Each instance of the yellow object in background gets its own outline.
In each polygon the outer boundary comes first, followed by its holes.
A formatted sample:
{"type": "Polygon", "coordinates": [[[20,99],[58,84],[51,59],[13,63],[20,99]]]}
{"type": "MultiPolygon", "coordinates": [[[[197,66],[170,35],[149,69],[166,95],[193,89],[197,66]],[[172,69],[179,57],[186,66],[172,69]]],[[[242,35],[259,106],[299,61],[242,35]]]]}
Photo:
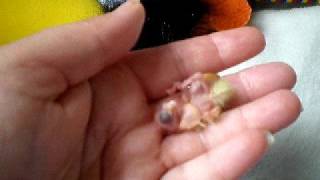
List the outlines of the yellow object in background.
{"type": "Polygon", "coordinates": [[[0,45],[7,43],[9,43],[40,31],[46,28],[82,20],[86,19],[90,17],[99,15],[103,13],[103,10],[99,3],[95,0],[0,0],[0,45]]]}

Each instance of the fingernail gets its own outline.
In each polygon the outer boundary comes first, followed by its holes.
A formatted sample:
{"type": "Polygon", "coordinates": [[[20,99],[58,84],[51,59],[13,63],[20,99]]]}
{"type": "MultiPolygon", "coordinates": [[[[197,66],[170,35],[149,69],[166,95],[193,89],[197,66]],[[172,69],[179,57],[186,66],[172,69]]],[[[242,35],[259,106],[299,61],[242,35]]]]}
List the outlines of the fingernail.
{"type": "Polygon", "coordinates": [[[133,5],[140,4],[140,0],[119,0],[115,1],[105,0],[98,0],[98,1],[102,6],[104,8],[105,12],[111,12],[117,9],[118,9],[118,7],[126,5],[133,5]]]}
{"type": "Polygon", "coordinates": [[[134,6],[141,5],[141,4],[140,0],[128,0],[123,3],[116,6],[120,8],[116,8],[118,11],[118,9],[122,9],[123,7],[127,7],[128,8],[134,6]]]}
{"type": "Polygon", "coordinates": [[[144,11],[144,6],[142,4],[140,0],[127,0],[125,4],[123,5],[125,6],[129,7],[127,8],[138,10],[140,12],[144,12],[145,10],[144,11]]]}
{"type": "Polygon", "coordinates": [[[139,0],[128,0],[121,6],[132,6],[141,5],[141,1],[139,0]]]}
{"type": "Polygon", "coordinates": [[[266,134],[266,138],[269,146],[272,146],[274,144],[275,140],[275,138],[271,132],[267,132],[266,134]]]}
{"type": "Polygon", "coordinates": [[[133,20],[129,20],[133,22],[134,22],[134,16],[135,18],[138,13],[139,15],[139,19],[145,19],[142,17],[146,16],[143,14],[145,14],[143,9],[144,9],[140,1],[141,0],[127,0],[126,2],[121,5],[115,10],[112,12],[114,16],[116,14],[121,14],[122,17],[123,15],[129,17],[133,20]]]}
{"type": "Polygon", "coordinates": [[[134,5],[139,4],[141,4],[141,1],[139,0],[128,0],[127,2],[134,5]]]}

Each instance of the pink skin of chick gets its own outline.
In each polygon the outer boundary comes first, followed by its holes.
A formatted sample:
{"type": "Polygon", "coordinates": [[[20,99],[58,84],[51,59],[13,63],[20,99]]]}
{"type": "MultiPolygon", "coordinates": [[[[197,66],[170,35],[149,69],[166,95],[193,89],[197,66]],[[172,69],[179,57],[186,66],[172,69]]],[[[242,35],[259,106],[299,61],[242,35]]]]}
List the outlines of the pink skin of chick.
{"type": "Polygon", "coordinates": [[[156,115],[156,120],[160,125],[164,129],[169,132],[176,132],[196,129],[200,127],[200,128],[204,128],[210,123],[217,119],[221,112],[222,108],[214,103],[214,99],[210,94],[211,88],[218,78],[214,78],[210,80],[206,79],[204,74],[200,73],[197,73],[192,76],[181,83],[175,83],[172,88],[166,92],[173,97],[161,103],[157,110],[156,115]]]}

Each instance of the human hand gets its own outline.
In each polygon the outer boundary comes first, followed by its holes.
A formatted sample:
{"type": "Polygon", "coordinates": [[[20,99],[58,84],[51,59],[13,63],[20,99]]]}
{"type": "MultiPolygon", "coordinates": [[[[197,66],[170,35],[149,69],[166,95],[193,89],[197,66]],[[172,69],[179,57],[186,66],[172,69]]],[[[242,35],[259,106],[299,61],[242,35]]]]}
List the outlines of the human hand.
{"type": "Polygon", "coordinates": [[[295,82],[295,75],[291,68],[281,63],[273,63],[259,66],[225,77],[235,88],[236,96],[229,110],[225,112],[220,121],[201,132],[190,132],[166,136],[153,119],[153,109],[165,96],[165,91],[173,82],[182,80],[196,72],[219,71],[239,63],[255,55],[264,48],[264,40],[262,34],[254,28],[243,28],[195,38],[155,48],[130,52],[139,34],[143,23],[144,13],[141,4],[130,1],[112,13],[86,21],[46,31],[13,44],[1,47],[0,52],[0,113],[0,179],[149,179],[235,179],[242,175],[259,160],[268,147],[267,131],[276,132],[292,123],[300,113],[300,104],[298,99],[290,90],[295,82]]]}

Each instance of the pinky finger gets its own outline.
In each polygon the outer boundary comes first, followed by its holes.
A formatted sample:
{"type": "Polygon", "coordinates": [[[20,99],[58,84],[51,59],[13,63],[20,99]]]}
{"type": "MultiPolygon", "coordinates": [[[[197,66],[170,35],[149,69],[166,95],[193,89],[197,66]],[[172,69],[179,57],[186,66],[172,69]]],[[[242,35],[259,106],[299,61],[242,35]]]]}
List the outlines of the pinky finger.
{"type": "Polygon", "coordinates": [[[207,180],[231,180],[236,179],[240,177],[252,167],[256,164],[263,155],[267,149],[274,141],[273,137],[271,134],[261,130],[249,130],[246,132],[240,134],[221,145],[198,157],[174,168],[170,170],[163,176],[162,180],[192,180],[196,179],[207,180]]]}

